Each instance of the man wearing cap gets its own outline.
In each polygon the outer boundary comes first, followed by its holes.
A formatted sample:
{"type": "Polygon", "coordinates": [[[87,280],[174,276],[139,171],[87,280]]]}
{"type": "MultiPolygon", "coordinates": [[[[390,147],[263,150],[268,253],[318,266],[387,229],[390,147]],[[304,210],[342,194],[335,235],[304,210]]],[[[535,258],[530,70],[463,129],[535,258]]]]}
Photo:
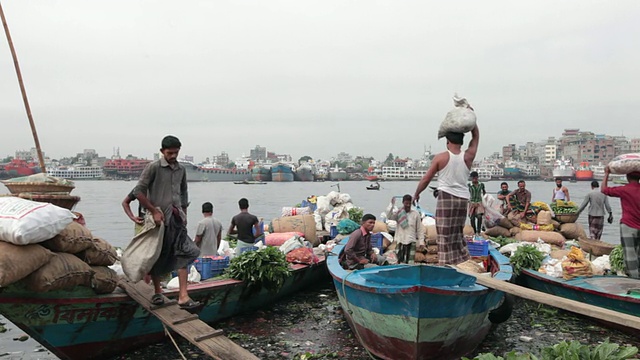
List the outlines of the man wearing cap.
{"type": "Polygon", "coordinates": [[[595,180],[591,182],[591,187],[592,191],[586,196],[578,210],[578,216],[585,209],[588,204],[590,204],[588,214],[588,219],[590,235],[592,239],[600,240],[604,225],[604,213],[605,208],[609,215],[607,220],[610,225],[613,221],[612,210],[608,201],[608,197],[599,190],[599,183],[595,180]]]}
{"type": "Polygon", "coordinates": [[[133,192],[140,203],[153,217],[154,221],[157,225],[164,224],[165,228],[160,256],[150,271],[155,293],[151,300],[154,305],[163,305],[167,300],[162,294],[162,288],[160,282],[163,276],[177,269],[179,281],[179,289],[178,304],[185,309],[190,309],[200,306],[198,302],[192,300],[187,293],[187,266],[198,257],[200,250],[188,236],[186,226],[187,219],[188,193],[186,175],[186,170],[177,160],[181,145],[178,137],[167,135],[161,142],[161,158],[148,164],[143,171],[139,180],[133,192]]]}
{"type": "Polygon", "coordinates": [[[640,247],[640,172],[633,172],[626,175],[628,182],[625,186],[608,187],[608,180],[610,172],[609,166],[606,166],[601,190],[603,194],[613,197],[619,197],[622,210],[622,216],[620,220],[620,241],[623,248],[623,253],[627,274],[632,278],[640,279],[640,254],[638,250],[640,247]]]}
{"type": "Polygon", "coordinates": [[[216,256],[221,242],[222,225],[220,221],[213,217],[213,204],[209,202],[205,202],[202,206],[202,211],[204,218],[198,222],[195,238],[194,240],[196,244],[200,249],[200,257],[209,256],[216,256]]]}
{"type": "Polygon", "coordinates": [[[446,134],[447,142],[447,150],[436,155],[427,171],[419,183],[413,197],[417,203],[420,195],[425,190],[436,174],[438,174],[438,193],[436,207],[436,218],[438,254],[438,264],[443,266],[448,264],[456,265],[470,259],[467,243],[463,234],[463,230],[467,216],[467,206],[470,196],[469,189],[467,185],[470,169],[477,152],[479,141],[479,129],[477,124],[471,132],[472,137],[466,150],[462,150],[464,134],[451,132],[446,134]]]}
{"type": "Polygon", "coordinates": [[[386,264],[386,257],[375,253],[371,244],[371,232],[374,228],[376,219],[374,215],[370,214],[366,214],[362,216],[361,227],[350,234],[349,239],[339,259],[340,264],[347,270],[353,270],[380,265],[386,264]]]}

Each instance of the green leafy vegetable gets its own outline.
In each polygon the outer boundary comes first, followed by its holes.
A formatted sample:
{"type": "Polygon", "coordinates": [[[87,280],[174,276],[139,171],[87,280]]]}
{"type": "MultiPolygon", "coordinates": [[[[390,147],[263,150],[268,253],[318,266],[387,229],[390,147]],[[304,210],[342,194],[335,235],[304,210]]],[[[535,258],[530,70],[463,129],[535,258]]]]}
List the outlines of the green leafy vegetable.
{"type": "Polygon", "coordinates": [[[348,210],[349,219],[357,223],[358,224],[360,224],[363,216],[363,209],[358,207],[355,207],[348,210]]]}
{"type": "Polygon", "coordinates": [[[622,245],[617,245],[611,252],[609,256],[610,263],[611,267],[612,272],[626,272],[625,267],[623,250],[622,245]]]}
{"type": "MultiPolygon", "coordinates": [[[[543,348],[540,354],[540,360],[555,360],[559,359],[568,360],[623,360],[635,358],[639,348],[632,346],[626,346],[622,347],[616,344],[610,343],[608,340],[595,346],[583,345],[576,341],[567,342],[563,341],[557,344],[543,348]]],[[[524,354],[518,354],[513,350],[502,357],[487,353],[480,354],[472,359],[475,360],[539,360],[533,355],[528,353],[524,354]]],[[[463,357],[464,360],[470,359],[463,357]]]]}
{"type": "Polygon", "coordinates": [[[230,261],[230,265],[225,274],[229,277],[248,282],[250,287],[255,291],[264,288],[271,292],[277,292],[291,273],[289,267],[286,257],[278,248],[268,246],[260,250],[244,252],[230,261]]]}
{"type": "Polygon", "coordinates": [[[516,251],[511,255],[510,260],[515,274],[519,275],[522,269],[527,269],[538,270],[540,267],[544,258],[544,254],[538,250],[532,245],[524,245],[519,247],[518,247],[516,251]]]}

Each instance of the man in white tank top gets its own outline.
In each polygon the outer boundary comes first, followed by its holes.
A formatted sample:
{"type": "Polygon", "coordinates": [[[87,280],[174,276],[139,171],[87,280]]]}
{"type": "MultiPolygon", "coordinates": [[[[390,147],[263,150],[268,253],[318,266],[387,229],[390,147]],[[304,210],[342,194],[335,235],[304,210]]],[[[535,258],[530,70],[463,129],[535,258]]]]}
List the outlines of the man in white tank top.
{"type": "Polygon", "coordinates": [[[561,200],[570,201],[569,193],[568,189],[564,186],[562,184],[562,178],[559,177],[555,179],[556,184],[556,188],[553,189],[552,198],[552,202],[554,202],[557,200],[561,200]]]}
{"type": "Polygon", "coordinates": [[[447,142],[447,150],[436,155],[433,160],[430,167],[418,184],[414,197],[417,202],[421,193],[425,190],[436,174],[438,174],[438,190],[436,210],[436,225],[438,234],[437,241],[439,266],[448,264],[455,265],[468,260],[470,257],[466,241],[463,234],[463,229],[466,222],[468,201],[470,196],[467,182],[471,167],[477,152],[479,141],[479,130],[477,125],[471,132],[472,138],[466,151],[462,150],[464,134],[460,133],[450,133],[446,134],[447,142]]]}

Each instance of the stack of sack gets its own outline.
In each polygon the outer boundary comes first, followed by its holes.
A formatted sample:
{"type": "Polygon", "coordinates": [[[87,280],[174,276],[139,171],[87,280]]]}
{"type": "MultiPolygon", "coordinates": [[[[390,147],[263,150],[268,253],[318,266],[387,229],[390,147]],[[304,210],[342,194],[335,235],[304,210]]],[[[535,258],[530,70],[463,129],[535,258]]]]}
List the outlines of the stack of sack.
{"type": "Polygon", "coordinates": [[[316,203],[317,206],[313,216],[315,221],[316,230],[320,231],[324,230],[328,231],[331,226],[337,226],[340,220],[349,218],[348,210],[355,207],[352,202],[349,194],[333,191],[324,196],[317,196],[316,203]]]}
{"type": "Polygon", "coordinates": [[[77,217],[69,210],[47,203],[35,202],[14,197],[0,198],[0,287],[5,287],[19,281],[29,290],[36,292],[42,292],[71,289],[78,285],[92,288],[98,294],[110,293],[115,290],[118,280],[116,272],[108,267],[118,259],[116,251],[106,240],[93,237],[90,231],[82,224],[76,221],[77,217]]]}

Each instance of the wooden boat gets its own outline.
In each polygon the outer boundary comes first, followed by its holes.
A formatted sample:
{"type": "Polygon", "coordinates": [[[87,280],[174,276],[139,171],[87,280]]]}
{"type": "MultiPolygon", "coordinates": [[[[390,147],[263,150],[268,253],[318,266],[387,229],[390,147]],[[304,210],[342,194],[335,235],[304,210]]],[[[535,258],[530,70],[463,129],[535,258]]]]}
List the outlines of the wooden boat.
{"type": "MultiPolygon", "coordinates": [[[[492,311],[504,310],[503,306],[504,293],[476,284],[475,277],[461,273],[452,268],[427,265],[397,265],[383,266],[354,271],[346,271],[339,265],[338,256],[328,256],[327,264],[346,318],[356,336],[365,348],[376,357],[395,360],[416,359],[449,359],[458,358],[473,351],[484,338],[491,327],[490,315],[492,311]]],[[[507,258],[491,248],[489,258],[494,278],[509,281],[512,275],[512,269],[507,258]]],[[[492,319],[496,322],[505,321],[510,314],[510,308],[506,317],[496,312],[492,319]]],[[[332,253],[340,254],[345,246],[337,244],[332,253]]]]}
{"type": "Polygon", "coordinates": [[[621,276],[610,275],[604,276],[580,277],[569,280],[553,277],[534,270],[524,269],[517,278],[517,283],[528,288],[565,298],[640,317],[640,280],[621,276]]]}
{"type": "MultiPolygon", "coordinates": [[[[71,291],[56,291],[44,293],[35,293],[24,290],[19,283],[0,289],[0,313],[53,353],[62,359],[99,359],[112,357],[142,346],[163,341],[165,336],[163,325],[156,317],[150,314],[123,292],[97,296],[92,289],[78,286],[71,291]]],[[[195,300],[199,301],[204,305],[196,310],[201,320],[212,323],[239,313],[252,311],[311,285],[324,284],[329,278],[323,257],[321,262],[314,266],[291,264],[293,271],[281,289],[276,293],[270,293],[264,289],[256,292],[249,288],[246,283],[234,279],[208,280],[198,284],[189,285],[189,296],[195,300]]],[[[164,292],[169,298],[177,298],[177,289],[164,292]]]]}
{"type": "Polygon", "coordinates": [[[263,185],[268,183],[263,181],[243,180],[245,181],[234,181],[234,184],[238,184],[255,185],[263,185]]]}
{"type": "Polygon", "coordinates": [[[378,185],[373,184],[368,186],[365,188],[368,190],[380,190],[380,186],[378,185]]]}

